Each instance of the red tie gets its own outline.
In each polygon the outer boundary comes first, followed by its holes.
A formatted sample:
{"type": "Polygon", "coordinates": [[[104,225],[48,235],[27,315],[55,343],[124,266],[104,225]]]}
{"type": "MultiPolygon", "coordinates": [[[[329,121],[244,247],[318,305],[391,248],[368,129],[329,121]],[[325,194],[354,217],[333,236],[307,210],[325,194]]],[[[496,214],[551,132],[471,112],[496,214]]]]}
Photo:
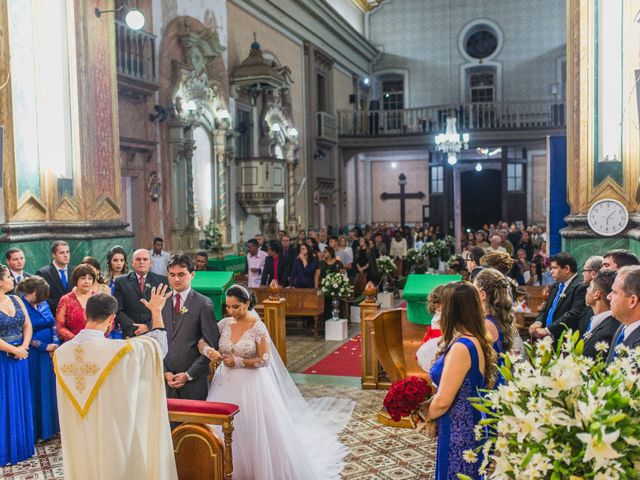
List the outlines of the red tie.
{"type": "Polygon", "coordinates": [[[141,292],[144,293],[145,287],[145,277],[139,277],[139,287],[141,292]]]}
{"type": "Polygon", "coordinates": [[[175,316],[178,316],[180,312],[181,295],[177,294],[175,296],[174,310],[175,316]]]}

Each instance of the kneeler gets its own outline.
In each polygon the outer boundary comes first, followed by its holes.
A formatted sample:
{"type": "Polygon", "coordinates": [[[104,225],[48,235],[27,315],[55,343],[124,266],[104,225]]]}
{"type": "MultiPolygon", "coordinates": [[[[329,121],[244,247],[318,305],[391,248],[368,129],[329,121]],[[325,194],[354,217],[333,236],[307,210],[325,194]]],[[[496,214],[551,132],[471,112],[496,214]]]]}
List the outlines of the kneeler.
{"type": "Polygon", "coordinates": [[[170,422],[185,422],[172,430],[172,436],[174,451],[179,480],[185,480],[194,479],[231,480],[233,471],[232,442],[233,420],[240,408],[236,405],[227,403],[193,400],[167,399],[170,422]],[[224,441],[210,429],[208,425],[221,425],[224,435],[224,441]]]}

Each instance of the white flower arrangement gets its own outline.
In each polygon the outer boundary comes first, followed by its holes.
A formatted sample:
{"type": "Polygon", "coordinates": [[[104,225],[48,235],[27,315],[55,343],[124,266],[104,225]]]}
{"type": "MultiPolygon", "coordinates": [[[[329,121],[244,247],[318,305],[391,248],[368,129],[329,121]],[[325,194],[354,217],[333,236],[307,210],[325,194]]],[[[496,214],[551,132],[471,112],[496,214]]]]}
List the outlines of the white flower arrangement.
{"type": "MultiPolygon", "coordinates": [[[[506,384],[470,400],[486,417],[479,423],[488,429],[486,440],[477,450],[465,452],[464,458],[471,463],[482,450],[483,458],[479,472],[496,480],[513,479],[549,480],[582,479],[606,480],[621,479],[637,479],[640,460],[640,348],[630,352],[628,348],[620,348],[616,360],[607,365],[601,353],[595,361],[582,355],[584,344],[577,333],[567,332],[554,351],[550,337],[538,341],[534,347],[528,347],[528,361],[515,363],[514,358],[507,354],[501,372],[506,380],[506,384]]],[[[604,345],[597,349],[603,353],[604,345]]]]}
{"type": "Polygon", "coordinates": [[[412,249],[407,250],[406,259],[411,265],[417,265],[423,263],[425,260],[425,255],[422,249],[410,248],[412,249]]]}
{"type": "Polygon", "coordinates": [[[349,283],[348,279],[343,274],[338,272],[328,274],[322,279],[321,288],[323,295],[334,298],[346,298],[351,296],[353,289],[349,283]]]}
{"type": "Polygon", "coordinates": [[[379,272],[385,275],[391,274],[396,271],[396,265],[394,261],[391,257],[385,255],[381,255],[376,261],[377,267],[379,272]]]}

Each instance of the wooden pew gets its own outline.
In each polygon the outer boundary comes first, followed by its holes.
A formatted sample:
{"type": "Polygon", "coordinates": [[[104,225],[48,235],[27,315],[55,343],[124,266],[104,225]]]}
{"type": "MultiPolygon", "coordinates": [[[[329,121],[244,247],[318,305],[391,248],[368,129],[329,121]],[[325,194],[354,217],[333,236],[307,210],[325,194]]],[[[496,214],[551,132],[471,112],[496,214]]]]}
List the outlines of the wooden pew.
{"type": "MultiPolygon", "coordinates": [[[[287,317],[313,317],[314,324],[313,329],[314,337],[318,338],[319,330],[319,320],[324,313],[325,304],[324,303],[324,297],[317,289],[294,288],[286,288],[280,290],[280,297],[286,299],[286,311],[285,313],[287,317]]],[[[252,288],[257,297],[258,303],[264,303],[264,301],[269,299],[269,287],[252,288]]]]}
{"type": "Polygon", "coordinates": [[[216,480],[231,480],[233,472],[232,442],[233,420],[240,408],[236,405],[219,402],[211,402],[194,400],[168,399],[169,421],[174,422],[184,422],[172,430],[172,436],[179,480],[189,480],[197,478],[216,480]],[[208,427],[208,425],[219,425],[223,427],[224,441],[208,427]]]}

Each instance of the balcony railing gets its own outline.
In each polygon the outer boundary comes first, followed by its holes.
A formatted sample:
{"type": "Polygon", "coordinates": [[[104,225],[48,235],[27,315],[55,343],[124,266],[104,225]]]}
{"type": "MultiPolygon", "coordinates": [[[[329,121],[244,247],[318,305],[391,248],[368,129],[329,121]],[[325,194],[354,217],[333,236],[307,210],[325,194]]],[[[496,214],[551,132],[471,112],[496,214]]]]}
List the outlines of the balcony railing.
{"type": "Polygon", "coordinates": [[[133,80],[154,84],[158,84],[155,45],[156,36],[142,30],[136,31],[132,30],[122,21],[116,20],[116,40],[117,62],[117,70],[118,74],[133,80]]]}
{"type": "Polygon", "coordinates": [[[564,102],[488,102],[486,103],[471,103],[425,107],[400,110],[374,111],[339,111],[339,135],[344,136],[370,136],[436,133],[445,131],[447,115],[453,114],[457,119],[457,127],[459,131],[527,129],[554,129],[566,127],[564,102]]]}

